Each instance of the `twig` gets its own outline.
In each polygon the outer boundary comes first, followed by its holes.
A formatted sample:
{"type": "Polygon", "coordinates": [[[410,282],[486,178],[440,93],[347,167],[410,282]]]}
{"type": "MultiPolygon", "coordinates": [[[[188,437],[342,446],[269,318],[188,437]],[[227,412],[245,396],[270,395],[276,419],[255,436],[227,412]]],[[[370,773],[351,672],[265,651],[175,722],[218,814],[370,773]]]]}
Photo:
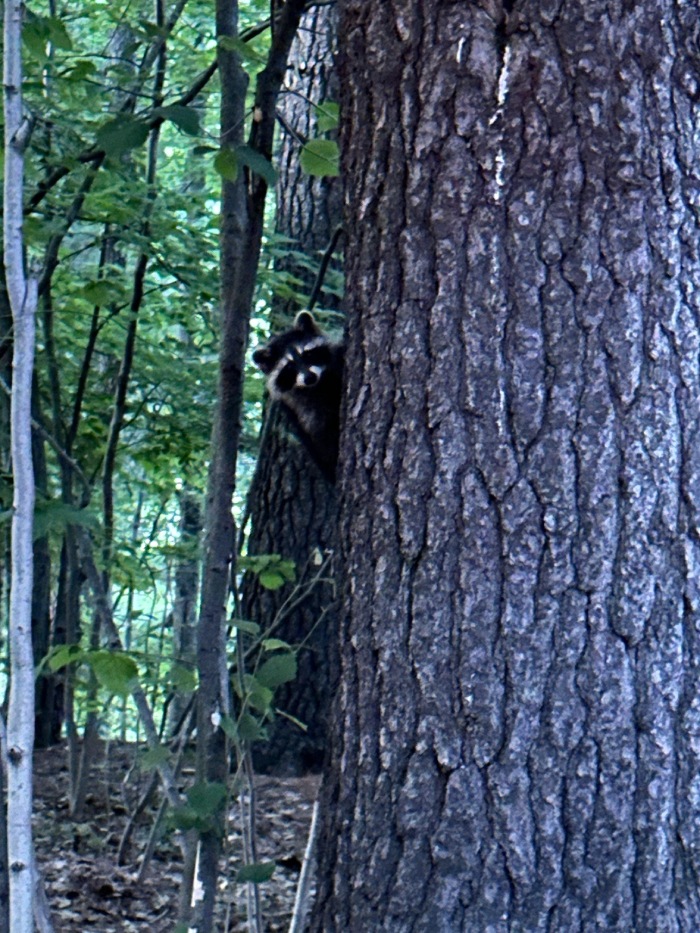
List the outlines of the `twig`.
{"type": "MultiPolygon", "coordinates": [[[[85,529],[77,528],[81,561],[93,594],[95,609],[101,615],[104,628],[108,635],[111,649],[123,651],[121,640],[113,618],[109,602],[102,583],[102,578],[94,562],[90,539],[85,529]]],[[[160,744],[151,709],[142,687],[138,684],[132,689],[132,695],[143,724],[149,748],[158,748],[160,744]]],[[[168,798],[173,807],[178,807],[182,802],[173,771],[168,762],[160,762],[157,767],[168,798]]]]}
{"type": "Polygon", "coordinates": [[[335,230],[332,235],[321,262],[315,282],[309,299],[308,310],[312,311],[318,299],[322,289],[327,269],[340,237],[344,231],[342,226],[338,226],[335,230]]]}
{"type": "MultiPolygon", "coordinates": [[[[253,864],[257,861],[256,802],[252,757],[249,741],[241,741],[236,744],[239,756],[239,772],[243,772],[246,788],[239,793],[244,866],[253,864]]],[[[246,904],[249,929],[257,933],[263,933],[262,918],[258,886],[249,882],[246,885],[246,904]]],[[[237,677],[241,697],[245,697],[244,667],[245,663],[242,632],[238,631],[236,635],[237,677]]],[[[242,703],[241,713],[245,712],[245,703],[242,703]]]]}
{"type": "MultiPolygon", "coordinates": [[[[63,462],[73,470],[80,481],[85,493],[85,499],[82,504],[84,508],[88,503],[91,495],[91,488],[90,483],[77,462],[70,457],[57,441],[39,421],[32,417],[31,420],[31,426],[39,435],[43,440],[49,444],[63,462]]],[[[3,378],[0,376],[0,389],[9,397],[11,397],[11,390],[3,378]]]]}
{"type": "MultiPolygon", "coordinates": [[[[72,171],[73,166],[62,165],[55,169],[49,176],[38,183],[37,189],[28,201],[25,210],[25,214],[31,214],[59,182],[72,171]]],[[[195,80],[191,86],[171,103],[176,106],[185,106],[193,101],[206,86],[217,71],[218,63],[215,59],[195,80]]],[[[87,163],[104,160],[105,154],[103,150],[98,150],[93,147],[75,156],[72,162],[87,163]]],[[[241,33],[241,41],[248,41],[268,29],[270,25],[269,19],[241,33]]],[[[149,122],[149,128],[153,128],[157,122],[159,126],[163,121],[163,117],[152,117],[149,122]]],[[[129,96],[134,96],[137,92],[132,90],[129,96]]],[[[147,115],[140,118],[148,120],[147,115]]],[[[126,106],[132,105],[130,100],[126,106]]]]}
{"type": "Polygon", "coordinates": [[[37,865],[35,856],[33,862],[33,878],[34,888],[33,909],[34,921],[36,929],[39,933],[54,933],[54,927],[52,923],[49,905],[44,883],[43,876],[37,865]]]}
{"type": "Polygon", "coordinates": [[[318,821],[319,806],[318,798],[314,804],[310,829],[297,888],[296,893],[289,933],[302,933],[305,929],[308,906],[309,892],[312,882],[314,865],[316,857],[316,847],[318,835],[319,819],[318,821]]]}
{"type": "MultiPolygon", "coordinates": [[[[243,751],[243,770],[245,777],[246,790],[240,794],[244,856],[244,863],[248,865],[257,863],[256,797],[252,756],[249,743],[245,743],[243,751]]],[[[264,929],[258,884],[247,882],[246,891],[248,926],[253,933],[263,933],[264,929]]]]}

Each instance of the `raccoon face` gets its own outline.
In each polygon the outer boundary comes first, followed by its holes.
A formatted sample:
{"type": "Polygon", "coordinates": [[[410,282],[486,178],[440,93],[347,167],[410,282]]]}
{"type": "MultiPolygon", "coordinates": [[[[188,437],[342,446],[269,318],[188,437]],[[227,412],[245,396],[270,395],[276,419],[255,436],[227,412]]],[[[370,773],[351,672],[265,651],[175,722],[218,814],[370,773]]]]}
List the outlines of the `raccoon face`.
{"type": "Polygon", "coordinates": [[[318,338],[305,343],[291,344],[269,375],[268,383],[272,393],[282,394],[298,388],[302,390],[312,388],[320,382],[330,363],[330,354],[325,338],[318,338]]]}
{"type": "Polygon", "coordinates": [[[270,396],[279,402],[292,431],[305,446],[311,458],[329,482],[334,483],[339,443],[341,395],[344,364],[344,347],[322,335],[309,311],[298,313],[292,329],[273,338],[265,345],[255,350],[252,359],[267,377],[267,386],[270,396]]]}
{"type": "Polygon", "coordinates": [[[321,382],[325,373],[332,362],[332,355],[328,340],[320,333],[312,316],[307,312],[301,312],[296,318],[293,329],[273,339],[265,346],[256,350],[253,355],[253,360],[267,376],[268,389],[273,397],[280,397],[296,389],[301,390],[312,389],[321,382]]]}

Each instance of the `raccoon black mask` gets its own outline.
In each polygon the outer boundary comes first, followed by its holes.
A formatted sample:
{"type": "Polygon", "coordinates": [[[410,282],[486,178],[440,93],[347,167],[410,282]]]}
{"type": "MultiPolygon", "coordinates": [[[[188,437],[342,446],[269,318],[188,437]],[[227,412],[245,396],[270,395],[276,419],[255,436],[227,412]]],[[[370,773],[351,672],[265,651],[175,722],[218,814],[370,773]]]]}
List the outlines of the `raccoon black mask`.
{"type": "Polygon", "coordinates": [[[310,312],[303,311],[297,315],[292,329],[275,337],[266,345],[255,350],[253,360],[267,377],[267,387],[271,397],[280,402],[295,432],[327,479],[334,483],[338,453],[340,426],[340,406],[343,374],[344,348],[323,335],[310,312]]]}

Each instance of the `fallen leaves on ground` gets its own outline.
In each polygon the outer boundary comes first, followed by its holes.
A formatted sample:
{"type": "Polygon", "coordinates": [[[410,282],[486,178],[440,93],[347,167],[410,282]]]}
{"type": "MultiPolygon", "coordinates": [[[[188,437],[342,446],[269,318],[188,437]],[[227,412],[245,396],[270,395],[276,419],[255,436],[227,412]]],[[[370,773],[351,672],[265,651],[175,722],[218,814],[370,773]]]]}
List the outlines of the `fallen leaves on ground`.
{"type": "MultiPolygon", "coordinates": [[[[83,819],[74,821],[69,814],[67,749],[63,747],[37,751],[35,763],[35,845],[56,933],[132,933],[146,930],[150,933],[171,933],[176,922],[182,868],[181,853],[172,829],[166,828],[157,843],[145,881],[138,882],[138,874],[145,847],[154,822],[158,800],[154,800],[137,822],[124,865],[117,865],[117,855],[124,828],[151,776],[134,767],[138,750],[131,745],[104,744],[91,776],[83,819]]],[[[318,777],[282,778],[260,776],[256,780],[258,861],[277,863],[272,879],[259,885],[266,932],[271,933],[287,930],[309,829],[313,804],[318,788],[318,777]]],[[[245,886],[232,883],[242,863],[240,812],[235,800],[231,806],[224,868],[220,875],[221,895],[217,930],[240,931],[245,929],[245,886]]]]}

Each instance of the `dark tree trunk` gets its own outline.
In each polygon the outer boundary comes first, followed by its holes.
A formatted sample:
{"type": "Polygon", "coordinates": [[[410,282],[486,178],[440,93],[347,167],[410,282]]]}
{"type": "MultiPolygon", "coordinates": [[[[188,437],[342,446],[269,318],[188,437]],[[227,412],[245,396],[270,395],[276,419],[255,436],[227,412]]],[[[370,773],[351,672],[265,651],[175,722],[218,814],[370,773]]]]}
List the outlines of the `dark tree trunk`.
{"type": "MultiPolygon", "coordinates": [[[[5,510],[11,508],[12,496],[10,454],[10,400],[6,390],[11,384],[12,342],[12,319],[6,285],[4,264],[0,263],[0,378],[4,384],[0,388],[0,509],[5,510]]],[[[9,523],[2,523],[0,527],[0,621],[5,633],[9,625],[10,552],[10,532],[9,523]]]]}
{"type": "MultiPolygon", "coordinates": [[[[308,104],[337,99],[333,67],[336,18],[333,6],[319,6],[305,13],[294,43],[286,81],[287,94],[281,95],[278,107],[283,126],[279,166],[277,231],[291,240],[293,249],[316,261],[327,248],[341,219],[341,193],[337,179],[312,177],[302,173],[300,165],[300,141],[316,135],[316,111],[308,104]]],[[[314,553],[335,550],[337,517],[335,489],[325,481],[303,447],[290,433],[287,422],[275,406],[268,414],[256,477],[250,493],[251,525],[248,548],[250,554],[278,553],[295,561],[301,584],[316,568],[308,565],[314,553]]],[[[325,747],[328,715],[336,666],[337,616],[332,585],[318,583],[291,613],[287,615],[273,634],[293,645],[305,644],[298,656],[298,677],[277,690],[274,705],[306,724],[306,733],[281,716],[268,725],[269,741],[254,746],[254,762],[258,770],[298,774],[321,768],[325,747]]],[[[268,626],[290,594],[288,589],[266,591],[250,576],[244,589],[244,616],[268,626]]],[[[292,254],[276,267],[296,277],[307,295],[311,293],[315,276],[292,254]]],[[[274,311],[275,325],[288,326],[299,307],[291,301],[274,311]]],[[[333,293],[325,290],[320,301],[322,308],[336,308],[338,303],[333,293]]]]}
{"type": "MultiPolygon", "coordinates": [[[[199,586],[199,559],[197,546],[202,527],[200,496],[186,487],[178,495],[180,511],[180,545],[183,549],[183,555],[179,557],[175,573],[175,599],[172,612],[173,653],[175,662],[193,672],[196,666],[196,603],[199,586]]],[[[170,708],[169,719],[173,727],[180,723],[184,712],[189,703],[189,699],[186,695],[177,693],[174,698],[170,708]]]]}
{"type": "MultiPolygon", "coordinates": [[[[334,676],[337,672],[337,614],[334,588],[328,581],[332,564],[322,581],[312,586],[303,600],[281,619],[273,634],[293,645],[304,644],[298,655],[298,674],[294,681],[277,689],[274,705],[307,725],[306,733],[281,715],[268,725],[269,740],[252,748],[256,770],[276,773],[299,774],[320,769],[325,751],[327,725],[334,676]]],[[[335,489],[326,482],[301,448],[287,437],[279,427],[282,415],[276,407],[270,416],[273,420],[264,458],[260,461],[255,487],[255,519],[249,544],[249,553],[279,553],[297,564],[297,586],[306,588],[319,568],[314,559],[325,561],[327,553],[335,548],[337,519],[335,489]]],[[[276,618],[289,594],[289,588],[271,591],[261,587],[255,579],[248,579],[244,592],[244,615],[267,626],[276,618]]]]}
{"type": "MultiPolygon", "coordinates": [[[[44,535],[35,539],[33,549],[34,569],[32,595],[32,640],[35,666],[39,664],[49,650],[51,639],[51,615],[50,611],[51,579],[51,558],[48,536],[44,535]]],[[[54,686],[56,679],[52,674],[37,679],[35,683],[35,743],[37,747],[46,747],[60,741],[61,720],[55,715],[54,702],[54,686]]],[[[48,479],[44,443],[35,432],[32,437],[32,451],[37,492],[48,496],[48,479]]],[[[35,379],[33,407],[38,407],[38,387],[35,379]]]]}
{"type": "Polygon", "coordinates": [[[697,106],[698,90],[697,8],[668,1],[548,3],[445,4],[418,0],[396,7],[343,0],[340,26],[347,219],[348,375],[341,481],[345,608],[338,732],[324,794],[320,887],[313,927],[315,931],[692,931],[700,929],[699,669],[700,339],[697,106]]]}
{"type": "MultiPolygon", "coordinates": [[[[74,532],[72,528],[67,528],[63,540],[59,568],[53,638],[53,645],[76,644],[80,639],[80,597],[83,578],[79,560],[74,532]]],[[[73,789],[77,785],[79,764],[79,745],[74,713],[74,686],[72,682],[72,672],[67,667],[62,673],[60,681],[51,680],[54,685],[54,705],[57,709],[56,715],[65,721],[69,761],[70,785],[73,789]]]]}

